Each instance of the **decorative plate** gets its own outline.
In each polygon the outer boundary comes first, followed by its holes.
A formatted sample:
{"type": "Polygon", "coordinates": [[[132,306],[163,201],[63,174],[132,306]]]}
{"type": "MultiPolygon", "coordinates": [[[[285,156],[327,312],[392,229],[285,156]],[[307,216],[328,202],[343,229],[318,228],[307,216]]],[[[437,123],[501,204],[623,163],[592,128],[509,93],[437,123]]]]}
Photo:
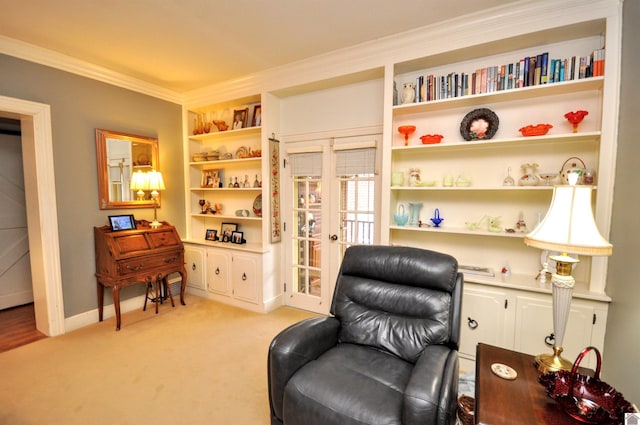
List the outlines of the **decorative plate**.
{"type": "Polygon", "coordinates": [[[468,113],[463,119],[460,125],[460,132],[463,138],[468,141],[475,140],[487,140],[492,138],[497,132],[499,125],[499,118],[494,112],[486,108],[479,108],[468,113]]]}
{"type": "Polygon", "coordinates": [[[262,217],[262,196],[260,193],[255,199],[253,205],[253,211],[257,217],[262,217]]]}

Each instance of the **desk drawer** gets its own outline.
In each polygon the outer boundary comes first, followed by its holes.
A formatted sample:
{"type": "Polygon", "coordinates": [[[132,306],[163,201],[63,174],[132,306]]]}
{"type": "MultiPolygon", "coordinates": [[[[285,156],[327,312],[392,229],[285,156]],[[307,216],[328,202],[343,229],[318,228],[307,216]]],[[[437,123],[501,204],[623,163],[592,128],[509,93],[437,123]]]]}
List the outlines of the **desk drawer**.
{"type": "Polygon", "coordinates": [[[170,266],[174,269],[176,264],[184,263],[182,252],[172,252],[161,255],[158,255],[134,258],[120,261],[117,263],[118,273],[121,276],[144,273],[148,273],[152,276],[166,267],[170,266]]]}

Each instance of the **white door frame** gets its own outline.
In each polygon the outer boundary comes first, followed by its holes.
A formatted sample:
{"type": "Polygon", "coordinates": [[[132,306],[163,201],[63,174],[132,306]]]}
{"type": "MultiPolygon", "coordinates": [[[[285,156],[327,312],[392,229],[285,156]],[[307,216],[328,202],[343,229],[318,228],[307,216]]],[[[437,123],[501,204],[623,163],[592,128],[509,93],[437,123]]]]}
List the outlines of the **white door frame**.
{"type": "Polygon", "coordinates": [[[62,288],[57,212],[50,109],[49,105],[12,98],[0,96],[0,116],[20,120],[21,124],[24,179],[29,243],[36,323],[37,330],[49,336],[64,334],[64,310],[62,288]]]}

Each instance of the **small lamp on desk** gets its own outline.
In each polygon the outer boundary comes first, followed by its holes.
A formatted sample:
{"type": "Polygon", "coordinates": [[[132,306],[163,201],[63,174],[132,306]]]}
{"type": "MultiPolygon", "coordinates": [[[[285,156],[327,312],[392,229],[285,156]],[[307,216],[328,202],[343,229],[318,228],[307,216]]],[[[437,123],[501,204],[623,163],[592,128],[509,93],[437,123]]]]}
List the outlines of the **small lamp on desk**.
{"type": "Polygon", "coordinates": [[[612,245],[601,236],[594,220],[591,201],[592,186],[576,185],[578,173],[569,173],[569,185],[555,186],[551,203],[546,215],[533,231],[525,236],[524,241],[527,246],[553,251],[561,252],[561,255],[554,255],[549,258],[556,261],[556,272],[552,274],[551,282],[552,287],[554,344],[552,354],[541,354],[535,357],[536,366],[541,373],[562,370],[571,370],[572,363],[561,356],[564,336],[570,310],[571,299],[575,280],[571,275],[573,265],[580,261],[567,254],[574,254],[592,256],[607,256],[612,254],[612,245]]]}
{"type": "Polygon", "coordinates": [[[157,216],[158,196],[160,190],[165,190],[165,186],[162,175],[159,171],[154,170],[147,173],[147,190],[151,190],[151,197],[153,201],[154,209],[154,220],[149,226],[153,228],[157,228],[161,226],[161,223],[157,220],[157,216]]]}

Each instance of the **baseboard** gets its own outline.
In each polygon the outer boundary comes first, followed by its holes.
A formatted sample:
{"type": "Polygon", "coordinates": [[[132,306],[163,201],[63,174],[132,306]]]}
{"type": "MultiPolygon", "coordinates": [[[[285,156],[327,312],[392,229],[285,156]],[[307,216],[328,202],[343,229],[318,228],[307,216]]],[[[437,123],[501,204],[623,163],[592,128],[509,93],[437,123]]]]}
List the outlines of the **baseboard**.
{"type": "MultiPolygon", "coordinates": [[[[98,323],[99,319],[98,308],[71,317],[65,318],[64,327],[64,332],[70,332],[95,323],[98,323]]],[[[125,300],[120,303],[121,314],[123,314],[138,309],[142,309],[145,297],[144,294],[136,297],[125,300]]],[[[103,311],[103,319],[107,319],[115,316],[115,308],[113,304],[105,305],[103,311]]]]}
{"type": "Polygon", "coordinates": [[[4,295],[0,295],[0,310],[13,307],[31,303],[34,301],[33,294],[33,290],[27,290],[4,295]]]}

